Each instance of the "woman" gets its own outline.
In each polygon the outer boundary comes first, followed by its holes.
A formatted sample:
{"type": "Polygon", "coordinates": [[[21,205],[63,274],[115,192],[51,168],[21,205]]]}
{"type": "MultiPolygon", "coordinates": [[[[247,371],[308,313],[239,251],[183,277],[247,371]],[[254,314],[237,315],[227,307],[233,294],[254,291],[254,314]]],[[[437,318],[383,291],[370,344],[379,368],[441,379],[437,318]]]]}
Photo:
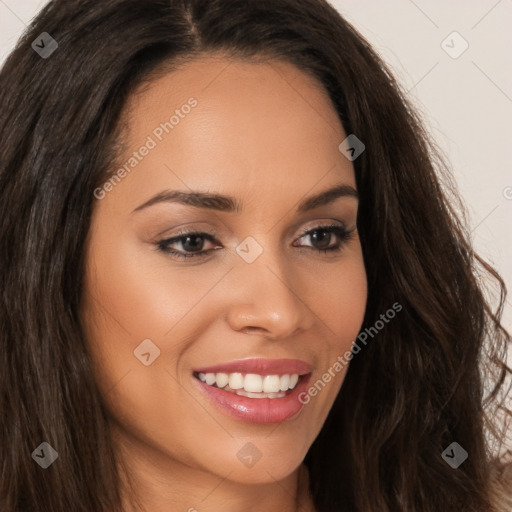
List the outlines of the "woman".
{"type": "Polygon", "coordinates": [[[504,359],[509,336],[499,323],[504,296],[494,314],[479,282],[480,271],[490,273],[504,290],[500,277],[475,254],[436,173],[446,173],[418,120],[385,67],[361,36],[325,1],[119,0],[56,0],[45,7],[9,57],[0,75],[1,204],[1,400],[2,414],[0,508],[4,511],[45,511],[282,510],[387,512],[506,511],[506,464],[488,446],[488,437],[503,442],[498,419],[507,371],[504,359]],[[485,394],[483,368],[494,380],[492,393],[485,394]]]}

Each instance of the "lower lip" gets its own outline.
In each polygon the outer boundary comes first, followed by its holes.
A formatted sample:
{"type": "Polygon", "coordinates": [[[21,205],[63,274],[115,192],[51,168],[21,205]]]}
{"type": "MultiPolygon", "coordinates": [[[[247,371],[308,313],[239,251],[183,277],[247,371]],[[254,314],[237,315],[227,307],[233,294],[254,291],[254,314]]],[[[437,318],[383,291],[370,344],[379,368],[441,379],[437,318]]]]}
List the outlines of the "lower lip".
{"type": "Polygon", "coordinates": [[[300,378],[295,388],[284,397],[280,398],[251,398],[240,396],[235,393],[223,390],[209,385],[194,377],[193,378],[200,386],[211,400],[223,411],[235,418],[248,422],[257,423],[279,423],[290,419],[296,416],[302,409],[304,404],[299,401],[299,397],[300,393],[306,390],[310,377],[310,373],[300,378]]]}

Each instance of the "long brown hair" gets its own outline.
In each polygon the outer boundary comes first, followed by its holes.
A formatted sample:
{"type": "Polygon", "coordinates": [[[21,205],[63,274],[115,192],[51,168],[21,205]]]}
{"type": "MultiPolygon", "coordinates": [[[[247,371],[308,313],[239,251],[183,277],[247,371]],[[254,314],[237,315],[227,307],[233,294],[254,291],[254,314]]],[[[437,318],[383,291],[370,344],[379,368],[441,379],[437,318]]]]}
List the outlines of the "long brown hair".
{"type": "Polygon", "coordinates": [[[502,398],[507,371],[505,355],[510,336],[499,324],[506,290],[498,274],[474,253],[445,165],[388,69],[359,33],[323,0],[56,0],[49,3],[27,29],[0,72],[0,415],[0,507],[3,512],[111,512],[120,510],[120,478],[108,431],[107,414],[91,370],[93,366],[79,318],[84,268],[84,248],[95,200],[93,192],[115,160],[121,113],[129,95],[157,72],[204,53],[218,52],[240,59],[282,59],[317,78],[331,97],[346,131],[363,141],[367,150],[353,162],[360,199],[358,222],[370,290],[363,329],[370,329],[395,301],[402,305],[401,313],[353,358],[341,390],[320,433],[305,458],[310,474],[310,489],[318,511],[399,512],[496,511],[499,477],[505,471],[488,439],[503,440],[496,413],[506,410],[502,398]],[[43,471],[30,455],[44,440],[58,451],[58,461],[43,471]],[[455,470],[444,461],[441,452],[455,440],[470,456],[455,470]],[[57,41],[59,47],[44,59],[30,46],[44,31],[57,41]],[[491,275],[499,289],[495,311],[486,296],[481,279],[491,275]],[[488,376],[494,385],[487,394],[484,385],[488,376]]]}

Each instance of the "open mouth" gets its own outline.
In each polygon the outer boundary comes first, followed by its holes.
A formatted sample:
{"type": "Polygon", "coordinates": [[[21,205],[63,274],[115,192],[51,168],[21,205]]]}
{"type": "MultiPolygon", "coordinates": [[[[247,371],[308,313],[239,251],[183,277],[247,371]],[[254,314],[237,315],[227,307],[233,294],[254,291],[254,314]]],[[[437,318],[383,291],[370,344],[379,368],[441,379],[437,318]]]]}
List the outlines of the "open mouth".
{"type": "Polygon", "coordinates": [[[193,369],[191,377],[206,398],[222,411],[239,420],[255,423],[275,423],[297,419],[305,404],[300,397],[305,393],[314,370],[312,364],[298,359],[276,359],[254,358],[251,359],[241,359],[193,369]]]}
{"type": "Polygon", "coordinates": [[[234,372],[232,373],[210,373],[194,372],[194,377],[209,386],[240,396],[251,398],[283,398],[290,394],[295,387],[307,377],[307,374],[301,375],[296,373],[288,374],[261,375],[259,374],[234,372]]]}

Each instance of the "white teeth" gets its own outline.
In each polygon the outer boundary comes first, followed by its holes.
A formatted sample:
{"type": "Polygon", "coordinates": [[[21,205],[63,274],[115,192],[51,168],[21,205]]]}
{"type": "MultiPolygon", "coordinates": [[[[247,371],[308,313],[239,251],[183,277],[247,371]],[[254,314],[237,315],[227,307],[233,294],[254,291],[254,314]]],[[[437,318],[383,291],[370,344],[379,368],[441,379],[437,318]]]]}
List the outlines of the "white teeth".
{"type": "Polygon", "coordinates": [[[232,389],[240,389],[244,387],[244,379],[241,373],[231,373],[228,378],[229,386],[232,389]]]}
{"type": "Polygon", "coordinates": [[[276,393],[257,393],[247,392],[244,390],[238,390],[237,389],[236,394],[240,396],[245,396],[251,398],[281,398],[286,396],[286,393],[282,392],[276,393]]]}
{"type": "Polygon", "coordinates": [[[243,385],[244,390],[248,392],[261,393],[263,390],[263,380],[261,375],[253,374],[247,374],[244,379],[244,387],[243,385]]]}
{"type": "Polygon", "coordinates": [[[220,373],[199,373],[197,378],[209,385],[215,385],[221,389],[228,388],[233,391],[238,390],[240,395],[261,398],[267,395],[271,398],[284,396],[283,392],[294,389],[299,379],[299,374],[270,375],[248,374],[244,376],[241,372],[229,373],[218,372],[220,373]]]}
{"type": "Polygon", "coordinates": [[[229,375],[225,373],[217,373],[216,376],[216,383],[217,387],[222,388],[223,388],[228,384],[229,380],[229,375]]]}
{"type": "Polygon", "coordinates": [[[289,389],[290,377],[291,376],[287,374],[280,376],[280,389],[281,391],[285,391],[289,389]]]}
{"type": "Polygon", "coordinates": [[[280,391],[280,379],[279,375],[269,375],[264,377],[263,382],[263,392],[266,393],[275,393],[280,391]]]}

